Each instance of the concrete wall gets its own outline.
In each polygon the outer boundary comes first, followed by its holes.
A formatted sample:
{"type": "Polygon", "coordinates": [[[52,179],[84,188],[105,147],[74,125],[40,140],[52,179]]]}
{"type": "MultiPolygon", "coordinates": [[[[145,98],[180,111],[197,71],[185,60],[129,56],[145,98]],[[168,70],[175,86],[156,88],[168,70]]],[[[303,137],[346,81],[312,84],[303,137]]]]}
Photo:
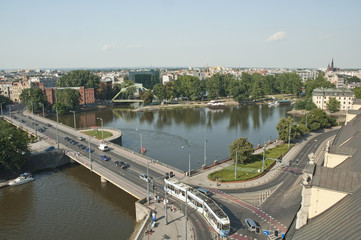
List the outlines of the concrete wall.
{"type": "Polygon", "coordinates": [[[150,214],[151,209],[147,207],[144,205],[146,202],[146,198],[142,199],[141,199],[136,202],[135,201],[136,215],[136,221],[138,222],[142,220],[148,215],[150,214]]]}
{"type": "Polygon", "coordinates": [[[320,214],[332,206],[347,195],[346,193],[334,191],[335,190],[330,190],[317,187],[312,187],[311,192],[311,198],[308,217],[310,219],[320,214]]]}
{"type": "Polygon", "coordinates": [[[55,151],[48,152],[32,153],[30,157],[29,161],[26,167],[28,171],[32,172],[37,171],[48,169],[56,168],[70,163],[70,158],[69,158],[65,155],[63,151],[59,150],[61,151],[53,150],[55,151]]]}

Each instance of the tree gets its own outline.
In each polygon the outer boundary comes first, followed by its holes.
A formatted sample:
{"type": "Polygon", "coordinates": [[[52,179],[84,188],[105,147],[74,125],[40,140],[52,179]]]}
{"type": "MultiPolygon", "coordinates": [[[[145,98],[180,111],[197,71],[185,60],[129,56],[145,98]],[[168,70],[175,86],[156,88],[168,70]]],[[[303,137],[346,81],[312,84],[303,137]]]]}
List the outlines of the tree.
{"type": "Polygon", "coordinates": [[[5,96],[1,95],[0,96],[0,103],[4,103],[4,106],[2,107],[4,107],[9,104],[12,103],[12,100],[9,98],[5,96]]]}
{"type": "Polygon", "coordinates": [[[236,153],[237,150],[237,160],[236,158],[237,163],[243,163],[251,158],[253,151],[253,145],[249,142],[247,138],[237,138],[239,139],[235,139],[231,145],[229,147],[230,153],[230,157],[233,159],[235,159],[236,153]]]}
{"type": "Polygon", "coordinates": [[[28,89],[24,89],[20,95],[20,101],[26,105],[28,110],[30,111],[34,110],[34,112],[40,111],[42,108],[43,104],[46,106],[48,102],[46,97],[42,90],[38,88],[39,89],[26,88],[28,89]]]}
{"type": "Polygon", "coordinates": [[[100,78],[96,75],[92,73],[88,70],[77,70],[69,72],[58,79],[57,86],[60,87],[76,87],[83,86],[87,88],[95,88],[95,89],[99,87],[100,78]]]}
{"type": "Polygon", "coordinates": [[[288,141],[290,137],[290,140],[294,139],[297,136],[298,132],[298,128],[293,118],[289,117],[288,118],[282,117],[276,127],[280,139],[284,141],[288,141]],[[290,128],[291,126],[291,130],[290,128]]]}
{"type": "Polygon", "coordinates": [[[360,99],[361,97],[361,87],[355,87],[353,90],[356,98],[360,99]]]}
{"type": "Polygon", "coordinates": [[[53,106],[53,110],[57,108],[59,113],[62,114],[70,110],[75,110],[76,108],[79,104],[80,93],[77,91],[73,89],[57,89],[55,95],[56,93],[56,97],[57,101],[53,106]]]}
{"type": "Polygon", "coordinates": [[[147,89],[149,90],[143,91],[141,92],[140,96],[143,101],[144,101],[144,105],[148,105],[149,104],[153,101],[154,95],[152,91],[153,90],[147,89]]]}
{"type": "Polygon", "coordinates": [[[328,110],[332,113],[338,111],[339,111],[340,107],[340,102],[333,97],[331,97],[327,103],[326,105],[328,110]]]}
{"type": "Polygon", "coordinates": [[[335,85],[324,78],[324,74],[322,73],[320,73],[317,78],[312,80],[310,79],[307,80],[305,84],[306,92],[306,96],[312,96],[312,91],[317,88],[335,88],[335,85]]]}
{"type": "Polygon", "coordinates": [[[348,83],[354,83],[361,82],[361,79],[355,76],[351,76],[353,77],[346,77],[345,82],[348,83]]]}
{"type": "MultiPolygon", "coordinates": [[[[323,110],[319,109],[315,109],[307,113],[307,127],[310,131],[315,131],[322,128],[328,128],[332,126],[336,125],[336,119],[332,117],[327,115],[323,110]]],[[[303,124],[306,124],[306,115],[304,116],[303,116],[300,122],[303,124]]]]}
{"type": "Polygon", "coordinates": [[[165,86],[161,83],[159,83],[155,85],[154,84],[153,89],[154,93],[160,101],[162,101],[166,99],[167,99],[167,94],[165,86]]]}
{"type": "Polygon", "coordinates": [[[295,108],[299,110],[305,110],[309,111],[317,108],[316,104],[312,101],[312,97],[304,97],[303,99],[299,100],[295,103],[295,108]]]}
{"type": "Polygon", "coordinates": [[[0,120],[0,164],[6,168],[10,170],[15,169],[20,169],[25,164],[29,157],[30,153],[27,143],[28,143],[27,133],[23,131],[4,121],[0,120]]]}

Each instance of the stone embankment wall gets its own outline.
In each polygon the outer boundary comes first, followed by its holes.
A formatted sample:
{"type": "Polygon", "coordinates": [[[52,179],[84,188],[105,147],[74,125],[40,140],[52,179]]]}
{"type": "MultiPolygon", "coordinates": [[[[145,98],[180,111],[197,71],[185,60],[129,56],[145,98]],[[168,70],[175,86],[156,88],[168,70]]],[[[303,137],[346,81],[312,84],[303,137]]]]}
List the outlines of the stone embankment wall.
{"type": "Polygon", "coordinates": [[[30,157],[29,161],[26,167],[27,171],[32,172],[55,168],[63,166],[68,164],[71,162],[69,158],[65,155],[64,151],[60,150],[53,150],[55,151],[48,152],[32,153],[30,157]]]}

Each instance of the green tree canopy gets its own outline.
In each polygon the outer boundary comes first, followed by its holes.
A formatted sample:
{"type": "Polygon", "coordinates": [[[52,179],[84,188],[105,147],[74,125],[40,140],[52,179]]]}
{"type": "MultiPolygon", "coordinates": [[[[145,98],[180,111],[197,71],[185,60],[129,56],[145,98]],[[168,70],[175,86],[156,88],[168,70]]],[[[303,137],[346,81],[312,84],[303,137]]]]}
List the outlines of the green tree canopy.
{"type": "Polygon", "coordinates": [[[309,111],[317,108],[316,104],[312,101],[312,97],[311,96],[309,97],[307,96],[302,99],[298,100],[295,104],[295,108],[299,110],[305,110],[309,111]]]}
{"type": "Polygon", "coordinates": [[[328,110],[332,113],[334,112],[339,111],[340,107],[340,102],[333,97],[331,97],[327,103],[326,106],[328,110]]]}
{"type": "Polygon", "coordinates": [[[247,138],[237,138],[239,139],[235,139],[231,145],[229,147],[230,152],[230,156],[231,158],[236,160],[238,164],[239,163],[243,163],[248,160],[252,157],[253,149],[253,145],[249,142],[247,138]],[[237,160],[236,157],[236,150],[237,152],[237,160]]]}
{"type": "Polygon", "coordinates": [[[361,87],[357,87],[353,89],[354,93],[356,98],[360,99],[361,97],[361,87]]]}
{"type": "Polygon", "coordinates": [[[152,91],[153,90],[147,89],[149,90],[144,91],[143,90],[140,94],[141,99],[144,101],[144,105],[148,105],[149,104],[153,101],[154,95],[152,91]]]}
{"type": "Polygon", "coordinates": [[[67,112],[71,110],[75,110],[76,108],[79,104],[80,93],[77,91],[73,89],[57,89],[56,92],[56,97],[57,101],[53,106],[54,111],[57,107],[59,113],[62,114],[67,112]]]}
{"type": "Polygon", "coordinates": [[[5,96],[1,95],[0,96],[0,103],[4,103],[3,106],[3,108],[7,105],[12,103],[11,99],[5,96]]]}
{"type": "Polygon", "coordinates": [[[327,115],[323,110],[319,109],[315,109],[313,110],[306,114],[308,115],[303,116],[300,122],[303,124],[305,124],[307,128],[311,131],[315,131],[322,128],[328,128],[332,126],[336,125],[336,119],[332,117],[327,115]],[[306,122],[306,116],[307,118],[307,125],[306,122]]]}
{"type": "Polygon", "coordinates": [[[77,70],[69,72],[58,79],[57,86],[60,87],[78,87],[83,86],[86,88],[98,88],[99,86],[100,79],[99,77],[88,70],[77,70]]]}
{"type": "Polygon", "coordinates": [[[296,123],[295,123],[293,118],[289,117],[288,118],[282,117],[276,127],[280,139],[284,141],[288,141],[290,137],[290,140],[294,139],[297,136],[298,132],[298,128],[296,123]]]}
{"type": "Polygon", "coordinates": [[[44,103],[44,106],[47,106],[47,100],[46,96],[41,89],[26,88],[28,89],[24,89],[20,95],[20,101],[28,107],[26,108],[30,111],[34,110],[34,112],[40,111],[44,103]]]}
{"type": "Polygon", "coordinates": [[[162,101],[166,99],[167,99],[167,94],[166,87],[161,83],[159,83],[155,85],[154,84],[153,89],[154,93],[160,101],[162,101]]]}
{"type": "Polygon", "coordinates": [[[328,79],[324,78],[324,73],[320,73],[316,79],[308,79],[305,84],[306,92],[306,96],[310,97],[311,95],[312,97],[312,91],[317,88],[335,88],[335,85],[327,80],[328,79]]]}
{"type": "Polygon", "coordinates": [[[30,153],[28,146],[28,140],[27,133],[0,119],[0,164],[6,168],[10,170],[15,169],[20,169],[25,164],[29,157],[30,153]]]}

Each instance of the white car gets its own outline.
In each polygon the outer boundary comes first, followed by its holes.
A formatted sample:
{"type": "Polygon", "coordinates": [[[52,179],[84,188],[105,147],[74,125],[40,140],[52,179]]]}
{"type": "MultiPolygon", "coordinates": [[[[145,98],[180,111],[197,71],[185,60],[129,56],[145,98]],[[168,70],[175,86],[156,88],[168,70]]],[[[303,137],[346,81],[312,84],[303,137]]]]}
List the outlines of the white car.
{"type": "Polygon", "coordinates": [[[84,140],[84,138],[80,136],[76,138],[79,140],[82,141],[84,140]]]}
{"type": "Polygon", "coordinates": [[[149,177],[145,174],[141,174],[139,175],[140,179],[144,180],[146,182],[150,182],[154,179],[151,177],[149,177]]]}

